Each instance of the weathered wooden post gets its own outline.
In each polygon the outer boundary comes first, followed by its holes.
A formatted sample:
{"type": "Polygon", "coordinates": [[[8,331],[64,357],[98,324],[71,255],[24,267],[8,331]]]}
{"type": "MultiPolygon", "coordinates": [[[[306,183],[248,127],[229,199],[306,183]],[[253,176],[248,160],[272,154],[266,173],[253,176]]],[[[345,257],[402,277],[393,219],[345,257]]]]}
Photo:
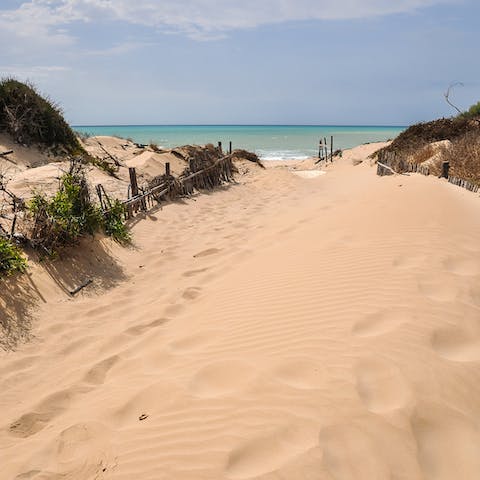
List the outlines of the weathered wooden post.
{"type": "Polygon", "coordinates": [[[327,138],[325,137],[323,138],[324,152],[324,157],[326,162],[328,162],[328,149],[327,138]]]}
{"type": "Polygon", "coordinates": [[[319,150],[318,157],[319,161],[321,161],[323,156],[323,150],[322,139],[320,139],[319,142],[319,150]]]}
{"type": "Polygon", "coordinates": [[[218,148],[220,152],[221,154],[222,152],[222,143],[220,140],[218,143],[218,148]]]}
{"type": "Polygon", "coordinates": [[[448,161],[444,161],[443,163],[442,161],[442,169],[441,178],[445,178],[448,179],[449,175],[449,163],[448,161]]]}
{"type": "Polygon", "coordinates": [[[331,136],[330,139],[330,157],[332,163],[333,161],[333,136],[331,136]]]}
{"type": "Polygon", "coordinates": [[[104,209],[104,208],[102,196],[102,192],[101,185],[99,184],[97,184],[95,188],[98,196],[100,205],[102,209],[103,211],[104,209]]]}
{"type": "Polygon", "coordinates": [[[171,174],[170,173],[170,163],[168,162],[166,162],[165,167],[165,173],[168,178],[171,174]]]}
{"type": "Polygon", "coordinates": [[[137,196],[139,192],[138,187],[136,172],[135,168],[133,167],[129,167],[129,173],[131,189],[131,193],[132,197],[133,197],[137,196]]]}
{"type": "Polygon", "coordinates": [[[232,154],[232,141],[230,141],[229,144],[229,154],[232,154]]]}

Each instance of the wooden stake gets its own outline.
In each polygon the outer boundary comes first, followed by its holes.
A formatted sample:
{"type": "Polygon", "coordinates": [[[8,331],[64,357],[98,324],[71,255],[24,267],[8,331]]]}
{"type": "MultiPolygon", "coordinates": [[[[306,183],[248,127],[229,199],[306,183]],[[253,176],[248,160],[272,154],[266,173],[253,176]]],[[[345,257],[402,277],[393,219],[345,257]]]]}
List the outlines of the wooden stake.
{"type": "Polygon", "coordinates": [[[331,162],[333,162],[333,136],[331,136],[330,139],[330,154],[331,162]]]}
{"type": "Polygon", "coordinates": [[[442,169],[441,178],[447,178],[448,180],[449,172],[449,163],[448,161],[444,161],[443,163],[442,161],[442,169]]]}
{"type": "Polygon", "coordinates": [[[166,176],[170,176],[170,163],[168,162],[166,162],[165,167],[166,176]]]}
{"type": "Polygon", "coordinates": [[[232,141],[230,141],[229,144],[229,154],[232,154],[232,141]]]}
{"type": "Polygon", "coordinates": [[[220,140],[218,143],[218,148],[221,154],[222,152],[223,154],[222,149],[222,143],[220,140]]]}
{"type": "Polygon", "coordinates": [[[132,197],[133,197],[137,196],[139,192],[138,187],[137,179],[136,175],[136,171],[134,167],[129,167],[129,172],[131,189],[131,193],[132,197]]]}

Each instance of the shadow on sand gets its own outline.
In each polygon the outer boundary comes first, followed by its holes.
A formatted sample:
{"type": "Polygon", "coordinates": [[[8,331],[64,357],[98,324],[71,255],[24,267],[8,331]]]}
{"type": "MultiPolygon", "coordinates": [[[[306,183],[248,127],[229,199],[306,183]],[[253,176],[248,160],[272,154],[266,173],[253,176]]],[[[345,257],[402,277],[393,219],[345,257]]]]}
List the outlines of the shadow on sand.
{"type": "Polygon", "coordinates": [[[93,293],[97,294],[112,288],[119,283],[128,279],[122,267],[115,258],[108,246],[109,242],[102,239],[84,238],[79,245],[65,250],[57,260],[38,260],[34,254],[30,255],[29,263],[37,262],[38,267],[34,273],[29,272],[0,280],[0,349],[7,350],[14,350],[20,344],[32,339],[32,322],[39,307],[48,301],[41,292],[49,289],[47,284],[40,288],[40,282],[50,283],[49,278],[53,281],[50,290],[56,290],[55,285],[61,290],[66,297],[72,298],[71,292],[84,283],[91,280],[91,284],[83,291],[89,294],[93,293]],[[47,279],[43,273],[47,273],[47,279]]]}

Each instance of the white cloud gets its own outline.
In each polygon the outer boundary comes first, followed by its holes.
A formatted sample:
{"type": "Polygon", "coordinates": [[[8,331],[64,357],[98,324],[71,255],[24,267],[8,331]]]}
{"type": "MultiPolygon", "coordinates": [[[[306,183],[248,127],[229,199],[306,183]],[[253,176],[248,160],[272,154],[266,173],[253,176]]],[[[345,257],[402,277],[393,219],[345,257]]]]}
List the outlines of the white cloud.
{"type": "MultiPolygon", "coordinates": [[[[57,42],[67,42],[71,40],[68,34],[58,29],[74,22],[92,22],[99,17],[157,28],[163,31],[172,31],[184,33],[194,38],[223,36],[229,30],[251,28],[263,25],[290,21],[351,19],[364,18],[402,13],[414,12],[419,9],[446,2],[446,0],[245,0],[157,0],[30,0],[24,2],[16,10],[0,10],[0,28],[6,28],[16,35],[41,38],[49,37],[57,42]]],[[[461,0],[449,0],[452,4],[461,0]]]]}
{"type": "Polygon", "coordinates": [[[0,78],[11,77],[24,81],[41,81],[49,78],[50,77],[57,77],[63,73],[72,70],[68,67],[55,65],[35,65],[29,66],[23,65],[14,64],[10,65],[0,65],[0,78]]]}

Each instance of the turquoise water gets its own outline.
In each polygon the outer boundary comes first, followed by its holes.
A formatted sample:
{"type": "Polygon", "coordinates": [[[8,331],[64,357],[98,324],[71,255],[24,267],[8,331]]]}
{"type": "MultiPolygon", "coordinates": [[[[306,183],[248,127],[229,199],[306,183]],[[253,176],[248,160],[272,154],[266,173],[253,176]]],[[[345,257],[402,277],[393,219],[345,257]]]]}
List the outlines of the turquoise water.
{"type": "Polygon", "coordinates": [[[109,135],[132,139],[136,142],[146,144],[153,142],[162,147],[168,148],[188,144],[202,144],[223,142],[224,148],[228,148],[228,142],[232,140],[233,148],[243,148],[258,153],[264,160],[285,159],[300,159],[318,155],[318,144],[320,138],[327,137],[329,144],[331,135],[334,135],[334,149],[345,149],[369,142],[383,141],[396,137],[405,127],[375,126],[211,126],[183,126],[75,126],[75,130],[93,135],[109,135]]]}

